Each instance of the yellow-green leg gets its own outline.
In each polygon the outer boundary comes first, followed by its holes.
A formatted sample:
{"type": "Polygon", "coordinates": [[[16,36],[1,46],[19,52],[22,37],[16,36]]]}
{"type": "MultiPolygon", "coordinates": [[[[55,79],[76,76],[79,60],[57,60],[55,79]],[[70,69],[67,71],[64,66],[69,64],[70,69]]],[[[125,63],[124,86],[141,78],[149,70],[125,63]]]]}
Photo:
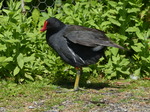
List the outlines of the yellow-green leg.
{"type": "Polygon", "coordinates": [[[76,78],[74,86],[74,91],[80,90],[79,89],[79,84],[80,76],[82,72],[82,68],[76,68],[77,71],[76,78]]]}

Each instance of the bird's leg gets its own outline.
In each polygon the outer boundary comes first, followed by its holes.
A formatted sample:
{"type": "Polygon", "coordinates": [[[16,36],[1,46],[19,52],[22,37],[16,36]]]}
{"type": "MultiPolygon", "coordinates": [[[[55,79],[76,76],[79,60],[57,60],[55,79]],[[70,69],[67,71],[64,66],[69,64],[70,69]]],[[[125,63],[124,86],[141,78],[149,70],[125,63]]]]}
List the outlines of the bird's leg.
{"type": "Polygon", "coordinates": [[[80,90],[79,89],[79,84],[80,76],[82,72],[82,68],[80,67],[75,67],[76,71],[77,70],[75,83],[74,86],[74,91],[80,90]]]}

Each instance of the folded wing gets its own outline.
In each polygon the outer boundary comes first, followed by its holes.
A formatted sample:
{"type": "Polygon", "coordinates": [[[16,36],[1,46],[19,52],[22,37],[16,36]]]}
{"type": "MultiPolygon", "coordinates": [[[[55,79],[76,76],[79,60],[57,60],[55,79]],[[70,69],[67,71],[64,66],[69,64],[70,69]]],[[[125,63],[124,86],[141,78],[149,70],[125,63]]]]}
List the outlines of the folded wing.
{"type": "Polygon", "coordinates": [[[96,29],[93,29],[80,26],[72,25],[68,25],[64,33],[64,37],[68,39],[70,41],[76,44],[80,44],[81,45],[90,47],[105,46],[115,47],[117,48],[124,49],[123,47],[118,45],[114,43],[108,38],[107,37],[104,32],[96,29]]]}

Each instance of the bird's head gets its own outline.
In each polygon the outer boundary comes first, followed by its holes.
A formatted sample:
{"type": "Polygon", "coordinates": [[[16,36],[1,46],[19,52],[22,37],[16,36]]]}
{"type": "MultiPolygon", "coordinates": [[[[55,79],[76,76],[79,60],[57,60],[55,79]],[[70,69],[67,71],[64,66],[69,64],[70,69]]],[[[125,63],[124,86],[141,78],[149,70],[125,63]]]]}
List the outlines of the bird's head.
{"type": "Polygon", "coordinates": [[[44,25],[40,31],[43,32],[47,30],[50,30],[51,32],[55,31],[59,31],[61,29],[65,26],[65,24],[56,18],[52,17],[48,19],[44,22],[44,25]]]}

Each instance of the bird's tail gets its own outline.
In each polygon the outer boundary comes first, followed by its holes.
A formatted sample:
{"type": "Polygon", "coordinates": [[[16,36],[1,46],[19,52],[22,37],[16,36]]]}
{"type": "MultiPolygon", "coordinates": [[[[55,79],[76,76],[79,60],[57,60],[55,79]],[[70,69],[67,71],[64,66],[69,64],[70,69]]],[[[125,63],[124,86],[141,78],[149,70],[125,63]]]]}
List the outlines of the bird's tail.
{"type": "Polygon", "coordinates": [[[121,48],[119,49],[127,50],[127,49],[121,46],[114,43],[112,47],[121,48]]]}
{"type": "Polygon", "coordinates": [[[129,50],[125,48],[111,41],[110,40],[110,44],[109,42],[106,46],[120,48],[118,49],[129,50]]]}

